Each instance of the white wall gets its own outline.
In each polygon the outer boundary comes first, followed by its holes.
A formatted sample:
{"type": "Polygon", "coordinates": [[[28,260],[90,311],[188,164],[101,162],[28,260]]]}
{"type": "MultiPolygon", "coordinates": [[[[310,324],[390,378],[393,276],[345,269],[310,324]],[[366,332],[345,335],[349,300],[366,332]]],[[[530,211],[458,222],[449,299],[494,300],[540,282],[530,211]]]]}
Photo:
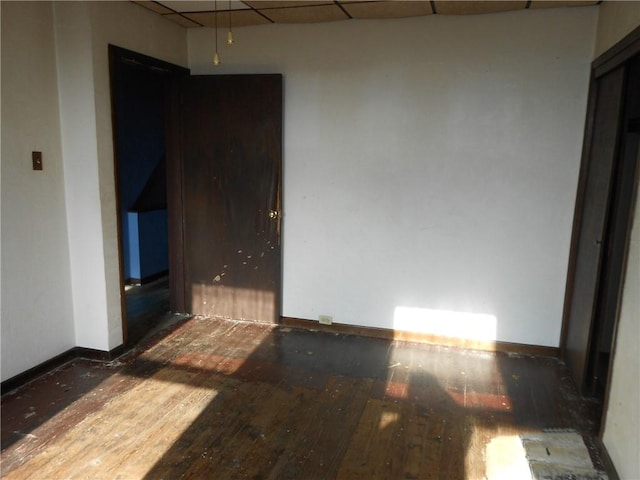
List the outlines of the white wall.
{"type": "Polygon", "coordinates": [[[163,20],[157,15],[130,2],[89,2],[92,23],[93,69],[96,117],[99,177],[100,181],[102,233],[103,237],[109,335],[109,346],[112,348],[122,343],[122,333],[117,234],[117,214],[114,175],[114,157],[109,73],[108,64],[108,44],[112,44],[181,66],[187,66],[187,37],[185,29],[171,22],[163,20]]]}
{"type": "Polygon", "coordinates": [[[640,407],[640,358],[638,347],[640,338],[640,202],[636,202],[623,296],[611,382],[610,393],[603,440],[609,454],[621,479],[640,479],[640,407]]]}
{"type": "MultiPolygon", "coordinates": [[[[640,356],[638,347],[640,337],[640,194],[636,203],[624,284],[620,316],[618,327],[616,345],[603,441],[621,479],[640,479],[640,389],[640,356]]],[[[596,54],[600,55],[634,29],[640,26],[640,2],[604,2],[600,7],[600,11],[597,31],[596,54]]]]}
{"type": "Polygon", "coordinates": [[[2,2],[2,361],[2,381],[76,346],[108,350],[122,344],[119,283],[108,55],[109,43],[182,65],[187,64],[187,43],[184,29],[130,2],[2,2]],[[45,167],[43,172],[31,172],[31,150],[43,150],[45,167]]]}
{"type": "Polygon", "coordinates": [[[79,2],[61,2],[55,5],[56,29],[56,49],[60,90],[62,138],[65,174],[66,204],[69,227],[69,249],[71,253],[71,264],[76,344],[81,347],[109,350],[110,345],[107,341],[107,322],[105,270],[100,213],[100,197],[97,159],[96,130],[96,116],[93,89],[91,33],[91,24],[87,9],[79,2]]]}
{"type": "Polygon", "coordinates": [[[603,2],[599,8],[595,53],[594,58],[600,55],[610,48],[640,24],[640,2],[632,1],[613,1],[603,2]]]}
{"type": "Polygon", "coordinates": [[[212,30],[189,30],[189,66],[195,74],[281,72],[285,77],[284,206],[284,316],[314,319],[320,314],[332,315],[337,323],[428,331],[427,309],[479,314],[497,319],[497,331],[491,334],[496,340],[558,347],[569,245],[597,11],[596,7],[519,12],[465,17],[434,16],[386,21],[354,21],[312,25],[274,25],[237,29],[235,46],[221,46],[223,67],[212,67],[212,30]],[[406,322],[399,323],[398,307],[417,308],[406,322]]]}
{"type": "Polygon", "coordinates": [[[62,109],[63,142],[65,163],[74,303],[76,342],[78,346],[107,350],[113,349],[122,343],[122,333],[117,236],[117,219],[114,175],[108,54],[108,45],[112,44],[181,65],[186,65],[187,55],[186,33],[184,29],[130,2],[56,2],[55,6],[57,39],[58,69],[62,109]]]}
{"type": "Polygon", "coordinates": [[[2,230],[1,373],[2,381],[8,378],[75,346],[65,203],[64,183],[56,73],[52,3],[2,2],[1,45],[2,71],[2,187],[2,230]],[[34,150],[43,152],[44,171],[32,171],[31,154],[34,150]]]}

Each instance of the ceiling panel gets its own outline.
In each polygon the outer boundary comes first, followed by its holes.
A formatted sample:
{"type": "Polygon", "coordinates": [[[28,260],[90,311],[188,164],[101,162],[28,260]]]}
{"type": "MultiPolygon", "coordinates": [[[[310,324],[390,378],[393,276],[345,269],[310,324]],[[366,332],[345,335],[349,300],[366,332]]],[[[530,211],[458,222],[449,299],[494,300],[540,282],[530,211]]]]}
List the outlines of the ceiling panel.
{"type": "MultiPolygon", "coordinates": [[[[269,20],[253,10],[237,10],[235,11],[231,11],[231,24],[233,28],[238,27],[254,25],[259,25],[271,23],[269,20]]],[[[188,17],[207,27],[215,27],[215,12],[198,12],[185,14],[188,17]]],[[[228,12],[218,13],[218,27],[227,27],[229,20],[228,12]]]]}
{"type": "Polygon", "coordinates": [[[245,2],[238,0],[219,0],[215,2],[212,0],[207,1],[175,0],[152,2],[160,4],[170,8],[176,12],[191,12],[214,11],[214,6],[219,10],[225,10],[229,9],[233,10],[238,9],[246,9],[250,8],[245,2]]]}
{"type": "Polygon", "coordinates": [[[370,1],[368,2],[351,3],[343,2],[342,6],[352,18],[364,19],[367,18],[398,18],[416,16],[428,15],[433,13],[430,2],[408,1],[370,1]]]}
{"type": "Polygon", "coordinates": [[[173,13],[173,10],[170,9],[157,2],[147,1],[134,1],[134,3],[157,13],[164,14],[173,13]]]}
{"type": "Polygon", "coordinates": [[[457,0],[453,1],[437,0],[433,1],[425,0],[296,0],[284,1],[262,0],[210,0],[204,1],[182,0],[166,0],[164,1],[137,1],[133,2],[185,27],[213,27],[215,17],[214,10],[218,9],[218,26],[226,25],[228,21],[227,11],[231,10],[233,27],[238,27],[271,23],[309,23],[326,22],[352,19],[373,19],[396,18],[429,15],[434,13],[442,15],[468,15],[541,8],[590,6],[599,4],[599,0],[533,0],[529,2],[525,0],[457,0]],[[435,5],[435,13],[431,7],[435,5]]]}
{"type": "Polygon", "coordinates": [[[535,9],[536,8],[551,8],[564,7],[583,6],[587,6],[596,5],[600,2],[596,1],[577,1],[567,0],[569,1],[561,0],[533,0],[529,8],[535,9]]]}
{"type": "Polygon", "coordinates": [[[261,0],[254,0],[250,1],[248,0],[243,2],[256,9],[286,8],[293,7],[298,7],[320,5],[334,4],[334,2],[329,0],[315,0],[283,1],[261,0]]]}
{"type": "Polygon", "coordinates": [[[447,15],[467,15],[493,13],[508,11],[526,9],[527,0],[517,1],[442,1],[436,0],[435,3],[437,13],[447,15]]]}
{"type": "Polygon", "coordinates": [[[313,23],[346,20],[349,18],[339,6],[335,4],[327,4],[329,5],[307,6],[299,6],[291,8],[281,8],[260,10],[268,17],[276,23],[313,23]]]}
{"type": "Polygon", "coordinates": [[[184,27],[192,28],[193,27],[198,27],[202,26],[202,25],[191,20],[182,15],[177,13],[166,15],[162,15],[166,18],[184,27]]]}

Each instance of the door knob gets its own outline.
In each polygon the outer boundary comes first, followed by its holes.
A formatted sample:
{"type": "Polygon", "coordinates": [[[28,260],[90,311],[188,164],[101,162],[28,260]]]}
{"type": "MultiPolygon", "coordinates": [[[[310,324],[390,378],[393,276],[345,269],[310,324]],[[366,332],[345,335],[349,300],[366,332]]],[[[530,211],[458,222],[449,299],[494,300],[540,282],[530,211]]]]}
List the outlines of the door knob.
{"type": "Polygon", "coordinates": [[[279,212],[274,210],[270,210],[268,215],[271,220],[274,220],[278,218],[279,216],[279,212]]]}

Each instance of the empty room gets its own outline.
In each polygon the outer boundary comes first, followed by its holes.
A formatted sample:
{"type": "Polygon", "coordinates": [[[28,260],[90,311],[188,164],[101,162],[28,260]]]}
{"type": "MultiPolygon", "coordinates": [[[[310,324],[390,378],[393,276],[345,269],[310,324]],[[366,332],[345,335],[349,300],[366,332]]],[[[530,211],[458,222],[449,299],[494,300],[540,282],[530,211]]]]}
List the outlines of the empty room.
{"type": "Polygon", "coordinates": [[[220,478],[307,479],[640,479],[640,211],[638,198],[640,137],[640,3],[621,1],[265,1],[1,2],[1,284],[2,477],[9,479],[216,479],[220,478]]]}

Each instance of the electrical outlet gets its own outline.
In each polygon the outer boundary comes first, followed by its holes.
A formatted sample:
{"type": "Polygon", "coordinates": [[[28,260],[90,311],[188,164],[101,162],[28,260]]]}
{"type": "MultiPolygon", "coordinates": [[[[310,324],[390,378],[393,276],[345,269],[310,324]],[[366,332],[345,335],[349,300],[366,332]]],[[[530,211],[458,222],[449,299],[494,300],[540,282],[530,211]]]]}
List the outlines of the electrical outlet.
{"type": "Polygon", "coordinates": [[[325,325],[331,325],[333,321],[333,317],[328,315],[319,315],[319,323],[325,325]]]}

